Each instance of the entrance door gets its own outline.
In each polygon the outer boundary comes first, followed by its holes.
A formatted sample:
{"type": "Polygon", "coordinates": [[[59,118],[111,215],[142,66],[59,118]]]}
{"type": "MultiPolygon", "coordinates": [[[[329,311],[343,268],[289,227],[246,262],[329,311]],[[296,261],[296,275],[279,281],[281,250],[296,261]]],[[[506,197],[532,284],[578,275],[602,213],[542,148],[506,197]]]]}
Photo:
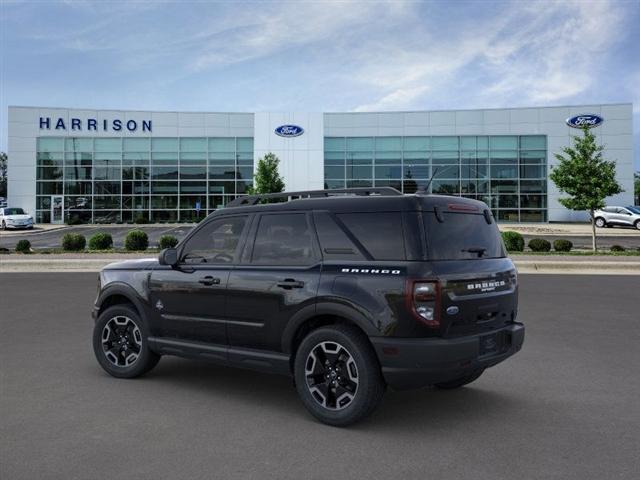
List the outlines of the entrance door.
{"type": "Polygon", "coordinates": [[[64,197],[61,195],[55,195],[51,197],[51,224],[62,224],[64,221],[64,197]]]}

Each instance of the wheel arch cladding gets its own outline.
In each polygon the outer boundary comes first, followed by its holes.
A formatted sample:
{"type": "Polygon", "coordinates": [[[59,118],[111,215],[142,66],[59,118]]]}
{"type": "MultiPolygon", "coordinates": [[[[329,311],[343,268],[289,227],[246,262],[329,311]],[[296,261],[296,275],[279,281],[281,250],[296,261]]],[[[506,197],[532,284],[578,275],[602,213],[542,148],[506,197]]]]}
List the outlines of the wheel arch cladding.
{"type": "Polygon", "coordinates": [[[144,310],[133,292],[129,291],[125,286],[113,285],[115,286],[108,287],[101,293],[97,303],[99,306],[99,315],[108,308],[117,305],[129,305],[142,317],[144,314],[144,310]]]}

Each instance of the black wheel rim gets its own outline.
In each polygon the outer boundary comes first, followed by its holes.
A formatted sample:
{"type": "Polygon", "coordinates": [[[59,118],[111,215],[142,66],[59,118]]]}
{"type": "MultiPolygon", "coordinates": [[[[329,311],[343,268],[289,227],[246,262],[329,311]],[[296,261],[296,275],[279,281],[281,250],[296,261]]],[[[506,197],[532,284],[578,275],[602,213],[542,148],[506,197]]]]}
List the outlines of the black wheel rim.
{"type": "Polygon", "coordinates": [[[116,316],[107,321],[102,331],[101,339],[103,352],[108,361],[115,366],[120,367],[130,367],[137,361],[140,355],[142,347],[142,338],[140,329],[131,318],[124,316],[116,316]]]}
{"type": "Polygon", "coordinates": [[[358,369],[352,355],[344,346],[336,342],[327,341],[317,344],[308,354],[305,364],[305,372],[307,387],[314,400],[323,407],[329,410],[341,410],[348,407],[353,401],[357,393],[359,381],[358,369]]]}

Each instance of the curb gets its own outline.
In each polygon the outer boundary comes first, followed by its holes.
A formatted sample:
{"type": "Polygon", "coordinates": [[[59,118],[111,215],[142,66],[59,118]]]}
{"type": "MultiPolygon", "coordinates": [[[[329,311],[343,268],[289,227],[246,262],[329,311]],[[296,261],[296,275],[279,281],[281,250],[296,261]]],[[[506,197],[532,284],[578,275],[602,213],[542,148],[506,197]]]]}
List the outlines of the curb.
{"type": "Polygon", "coordinates": [[[519,273],[523,274],[536,273],[559,274],[615,274],[640,275],[640,262],[636,261],[625,262],[603,261],[591,262],[565,261],[561,262],[553,261],[523,260],[519,261],[513,260],[519,273]]]}

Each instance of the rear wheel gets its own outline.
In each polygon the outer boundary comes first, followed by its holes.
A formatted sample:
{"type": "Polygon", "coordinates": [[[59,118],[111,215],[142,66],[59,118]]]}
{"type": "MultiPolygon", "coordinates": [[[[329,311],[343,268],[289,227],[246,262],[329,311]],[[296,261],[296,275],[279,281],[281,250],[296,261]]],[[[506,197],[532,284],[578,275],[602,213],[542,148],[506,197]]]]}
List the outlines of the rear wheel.
{"type": "Polygon", "coordinates": [[[114,305],[101,313],[94,327],[93,338],[93,344],[94,352],[99,363],[106,372],[115,377],[122,378],[132,378],[142,375],[150,370],[158,363],[160,356],[149,349],[147,340],[148,336],[147,327],[135,309],[127,305],[114,305]]]}
{"type": "Polygon", "coordinates": [[[595,224],[598,228],[602,228],[606,226],[606,222],[603,217],[599,217],[595,219],[595,224]]]}
{"type": "Polygon", "coordinates": [[[640,220],[637,220],[634,224],[634,225],[636,229],[640,230],[640,220]]]}
{"type": "Polygon", "coordinates": [[[454,389],[459,388],[472,382],[476,380],[481,376],[485,369],[482,369],[471,374],[449,381],[435,384],[436,387],[442,389],[454,389]]]}
{"type": "Polygon", "coordinates": [[[2,230],[6,230],[6,224],[4,220],[3,220],[1,224],[1,228],[2,230]]]}
{"type": "Polygon", "coordinates": [[[297,351],[294,368],[297,391],[303,403],[312,415],[322,422],[334,426],[346,426],[354,423],[370,415],[381,401],[385,387],[377,357],[367,339],[361,332],[352,327],[340,325],[316,329],[306,336],[297,351]]]}

